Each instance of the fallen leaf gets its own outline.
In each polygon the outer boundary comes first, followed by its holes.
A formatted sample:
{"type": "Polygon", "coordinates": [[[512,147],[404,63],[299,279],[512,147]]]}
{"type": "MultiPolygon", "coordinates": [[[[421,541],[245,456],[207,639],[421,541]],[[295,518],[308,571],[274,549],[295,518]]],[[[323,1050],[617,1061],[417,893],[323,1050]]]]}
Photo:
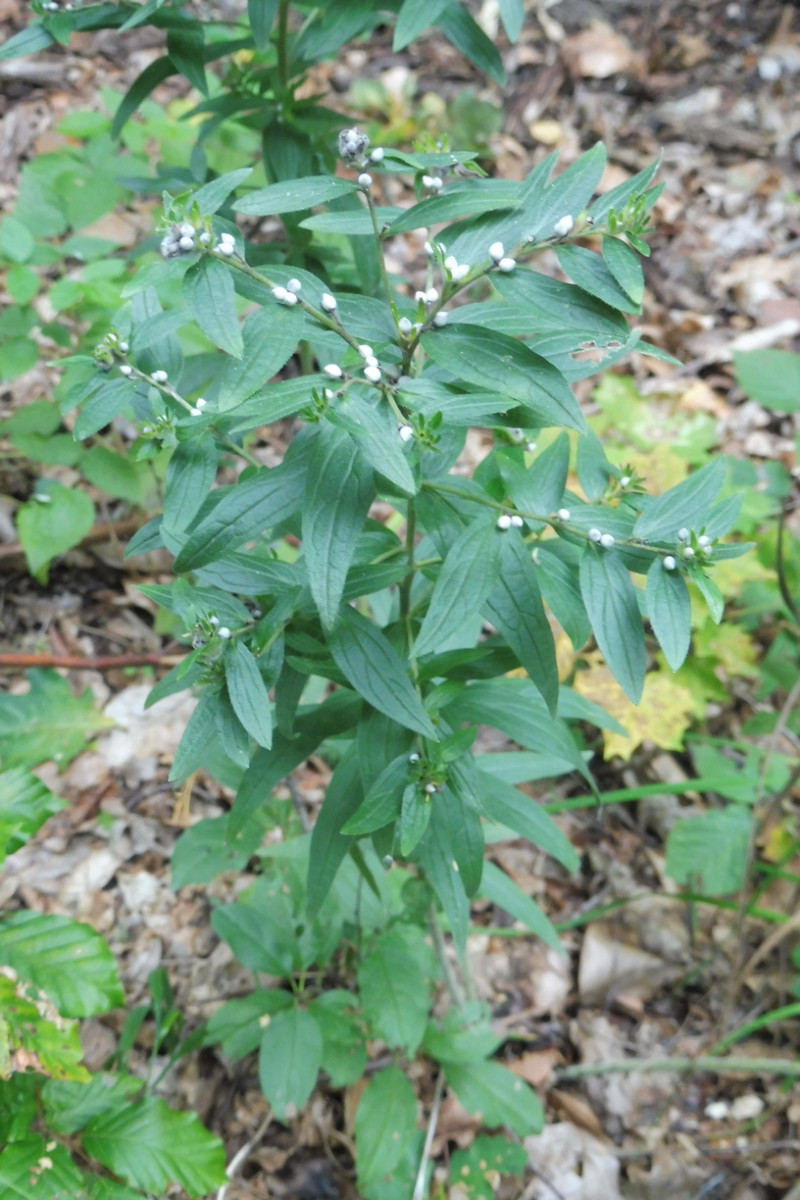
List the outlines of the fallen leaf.
{"type": "Polygon", "coordinates": [[[626,761],[630,760],[634,751],[647,740],[651,741],[662,749],[681,750],[683,745],[683,736],[689,726],[697,704],[688,688],[666,672],[652,672],[646,676],[640,705],[635,705],[628,699],[599,654],[593,652],[585,657],[589,662],[589,669],[576,673],[575,691],[599,704],[620,722],[628,732],[628,737],[609,731],[603,731],[604,757],[607,761],[616,755],[626,761]]]}

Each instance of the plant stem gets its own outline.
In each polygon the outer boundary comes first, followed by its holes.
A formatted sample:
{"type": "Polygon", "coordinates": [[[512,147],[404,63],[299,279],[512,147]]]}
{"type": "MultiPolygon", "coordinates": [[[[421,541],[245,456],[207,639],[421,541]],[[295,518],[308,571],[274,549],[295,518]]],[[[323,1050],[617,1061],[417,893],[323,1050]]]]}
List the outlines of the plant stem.
{"type": "Polygon", "coordinates": [[[632,1058],[616,1062],[577,1064],[554,1072],[554,1079],[558,1083],[614,1073],[651,1072],[674,1072],[678,1073],[707,1072],[722,1074],[743,1072],[749,1077],[760,1074],[800,1078],[800,1061],[768,1058],[731,1057],[710,1055],[693,1058],[684,1057],[680,1058],[654,1059],[632,1058]]]}
{"type": "Polygon", "coordinates": [[[424,1200],[427,1169],[429,1161],[441,1104],[445,1080],[444,1070],[440,1068],[435,1087],[419,1169],[416,1178],[412,1200],[424,1200]]]}
{"type": "Polygon", "coordinates": [[[370,188],[365,188],[364,192],[368,207],[374,232],[379,269],[385,292],[395,323],[398,322],[399,317],[386,266],[382,246],[382,241],[373,199],[370,188]]]}
{"type": "Polygon", "coordinates": [[[447,951],[447,947],[435,907],[431,906],[429,914],[429,926],[435,951],[440,965],[447,990],[456,1009],[460,1010],[464,1008],[466,1000],[464,990],[460,981],[453,970],[447,951]]]}
{"type": "Polygon", "coordinates": [[[288,41],[288,22],[289,0],[279,0],[277,35],[277,63],[279,80],[284,91],[288,88],[289,76],[288,41]]]}
{"type": "Polygon", "coordinates": [[[405,542],[405,550],[407,558],[407,571],[401,583],[399,596],[400,602],[400,616],[405,625],[409,648],[412,644],[410,625],[411,599],[411,592],[416,568],[414,559],[416,526],[416,508],[413,500],[409,500],[407,507],[405,542]]]}

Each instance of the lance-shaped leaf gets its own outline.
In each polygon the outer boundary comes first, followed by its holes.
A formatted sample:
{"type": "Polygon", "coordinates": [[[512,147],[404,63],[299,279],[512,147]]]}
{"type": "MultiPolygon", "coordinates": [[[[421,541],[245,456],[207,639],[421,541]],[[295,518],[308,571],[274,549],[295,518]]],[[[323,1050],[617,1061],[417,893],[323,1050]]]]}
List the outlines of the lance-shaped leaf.
{"type": "Polygon", "coordinates": [[[410,680],[407,668],[381,630],[354,609],[344,608],[328,639],[335,662],[355,690],[374,707],[405,727],[437,740],[436,730],[410,680]]]}
{"type": "Polygon", "coordinates": [[[557,932],[548,918],[531,897],[526,894],[512,878],[492,863],[484,862],[483,875],[479,890],[482,895],[507,912],[517,920],[521,921],[535,934],[542,938],[545,943],[563,955],[564,951],[557,932]]]}
{"type": "Polygon", "coordinates": [[[702,527],[711,509],[724,480],[725,472],[725,460],[719,456],[680,483],[646,504],[634,528],[636,538],[663,539],[675,540],[679,528],[698,529],[702,527]]]}
{"type": "Polygon", "coordinates": [[[302,528],[303,548],[310,587],[324,626],[329,629],[335,622],[344,590],[346,577],[355,553],[357,539],[362,530],[374,494],[372,471],[361,461],[356,443],[347,433],[326,422],[321,426],[313,447],[308,471],[306,492],[302,512],[302,528]]]}
{"type": "Polygon", "coordinates": [[[210,256],[205,256],[187,270],[184,280],[184,296],[198,326],[218,347],[236,358],[241,358],[243,347],[242,333],[236,314],[233,282],[230,270],[222,262],[210,256]]]}
{"type": "Polygon", "coordinates": [[[627,569],[615,550],[603,551],[588,543],[580,561],[580,578],[581,592],[594,635],[608,666],[632,702],[637,704],[641,697],[646,667],[646,654],[643,629],[634,587],[627,569]]]}
{"type": "Polygon", "coordinates": [[[485,813],[493,820],[507,826],[551,855],[570,872],[578,870],[579,858],[572,844],[553,819],[536,800],[520,791],[503,780],[480,769],[475,774],[475,788],[480,798],[485,813]]]}
{"type": "Polygon", "coordinates": [[[329,420],[349,433],[357,445],[364,460],[405,495],[412,496],[417,492],[417,487],[403,445],[398,436],[396,420],[382,397],[377,404],[352,389],[345,398],[328,412],[329,420]]]}
{"type": "Polygon", "coordinates": [[[398,16],[393,41],[393,50],[396,52],[404,48],[418,37],[423,31],[431,26],[445,7],[447,0],[403,0],[398,16]]]}
{"type": "MultiPolygon", "coordinates": [[[[256,392],[283,367],[294,352],[301,334],[304,318],[301,308],[276,305],[270,305],[256,311],[247,317],[242,328],[243,349],[240,357],[227,360],[222,371],[218,404],[221,412],[234,408],[256,392]]],[[[262,422],[266,424],[270,418],[266,416],[262,422]]]]}
{"type": "Polygon", "coordinates": [[[238,200],[233,206],[235,210],[249,215],[266,216],[301,211],[337,197],[358,192],[357,182],[327,175],[307,177],[276,183],[265,188],[254,191],[238,200]]]}
{"type": "Polygon", "coordinates": [[[480,1116],[484,1125],[491,1127],[506,1125],[522,1138],[540,1130],[543,1124],[542,1104],[531,1087],[507,1068],[496,1062],[483,1061],[463,1064],[448,1064],[447,1081],[466,1110],[480,1116]]]}
{"type": "Polygon", "coordinates": [[[371,1026],[371,1034],[413,1056],[422,1039],[430,1007],[428,988],[423,981],[435,972],[431,950],[426,944],[423,931],[417,927],[398,924],[390,927],[378,937],[358,968],[358,981],[366,1018],[371,1026]]]}
{"type": "Polygon", "coordinates": [[[449,638],[480,610],[496,580],[500,569],[501,535],[496,528],[495,517],[486,517],[482,514],[459,535],[447,554],[434,587],[428,609],[415,643],[415,654],[418,656],[437,651],[440,645],[449,638]]]}
{"type": "Polygon", "coordinates": [[[683,662],[689,650],[691,631],[691,607],[689,593],[683,576],[678,570],[666,571],[663,558],[656,557],[647,575],[646,597],[648,614],[653,631],[671,668],[676,671],[683,662]]]}
{"type": "Polygon", "coordinates": [[[500,575],[481,609],[507,642],[545,700],[551,712],[555,713],[558,701],[559,682],[553,635],[545,612],[537,579],[537,573],[528,549],[516,530],[510,530],[502,540],[500,575]]]}
{"type": "Polygon", "coordinates": [[[359,808],[363,795],[357,756],[352,749],[339,763],[328,786],[323,804],[312,831],[309,859],[306,903],[310,915],[319,912],[341,863],[353,842],[353,837],[342,833],[343,827],[359,808]]]}
{"type": "Polygon", "coordinates": [[[232,707],[248,734],[260,745],[269,749],[272,743],[271,702],[266,684],[255,659],[247,647],[237,638],[231,640],[226,647],[224,658],[226,684],[232,707]]]}
{"type": "Polygon", "coordinates": [[[414,859],[424,870],[448,921],[454,941],[460,953],[465,951],[469,920],[469,901],[453,851],[445,821],[432,819],[424,836],[414,854],[414,859]]]}

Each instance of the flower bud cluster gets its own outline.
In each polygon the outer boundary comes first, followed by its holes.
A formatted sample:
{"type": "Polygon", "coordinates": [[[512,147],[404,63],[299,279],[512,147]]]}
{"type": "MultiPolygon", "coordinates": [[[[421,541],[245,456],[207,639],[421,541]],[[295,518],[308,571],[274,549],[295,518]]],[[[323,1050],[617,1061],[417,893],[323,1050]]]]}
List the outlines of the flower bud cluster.
{"type": "Polygon", "coordinates": [[[516,260],[512,257],[506,256],[503,244],[502,242],[496,241],[490,245],[488,253],[498,270],[504,273],[509,273],[515,269],[516,265],[516,260]]]}
{"type": "Polygon", "coordinates": [[[338,141],[339,155],[349,166],[363,159],[366,154],[371,141],[367,135],[356,127],[351,127],[340,132],[338,141]]]}
{"type": "Polygon", "coordinates": [[[591,528],[588,532],[588,536],[590,540],[608,550],[615,545],[615,537],[611,533],[603,532],[597,528],[591,528]]]}
{"type": "Polygon", "coordinates": [[[522,528],[524,524],[523,518],[518,514],[509,514],[503,513],[497,520],[496,525],[499,530],[505,531],[511,528],[522,528]]]}

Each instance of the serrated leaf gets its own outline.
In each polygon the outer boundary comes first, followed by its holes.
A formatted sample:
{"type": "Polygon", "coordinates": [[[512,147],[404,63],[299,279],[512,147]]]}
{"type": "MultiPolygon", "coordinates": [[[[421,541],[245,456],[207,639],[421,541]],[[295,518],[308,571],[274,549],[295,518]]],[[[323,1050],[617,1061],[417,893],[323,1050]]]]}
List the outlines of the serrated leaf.
{"type": "Polygon", "coordinates": [[[501,1174],[523,1175],[528,1165],[528,1153],[524,1146],[503,1137],[490,1137],[485,1135],[477,1138],[468,1148],[455,1151],[450,1159],[450,1175],[451,1183],[464,1191],[469,1200],[495,1200],[497,1177],[501,1174]]]}
{"type": "Polygon", "coordinates": [[[323,1041],[319,1027],[310,1013],[294,1006],[276,1014],[264,1031],[259,1054],[259,1076],[263,1093],[272,1107],[277,1118],[283,1121],[295,1116],[308,1099],[316,1083],[322,1059],[323,1041]]]}
{"type": "Polygon", "coordinates": [[[147,1191],[163,1194],[169,1183],[178,1183],[193,1197],[203,1196],[226,1182],[224,1145],[220,1140],[209,1133],[193,1113],[173,1111],[160,1097],[148,1096],[139,1103],[105,1113],[91,1120],[83,1133],[83,1148],[111,1171],[133,1185],[147,1191]]]}
{"type": "Polygon", "coordinates": [[[97,711],[91,691],[87,688],[78,698],[74,695],[68,682],[52,669],[31,669],[26,673],[31,689],[22,695],[0,694],[0,755],[4,769],[17,766],[32,767],[52,759],[62,770],[79,753],[93,733],[112,726],[113,722],[97,711]]]}
{"type": "Polygon", "coordinates": [[[66,802],[57,797],[34,775],[21,767],[0,772],[0,865],[6,857],[19,849],[31,838],[50,816],[67,806],[66,802]]]}
{"type": "Polygon", "coordinates": [[[433,25],[446,4],[446,0],[403,0],[398,16],[394,34],[393,45],[394,52],[404,49],[407,45],[416,39],[423,31],[433,25]]]}
{"type": "Polygon", "coordinates": [[[525,893],[515,881],[491,862],[485,862],[479,893],[488,899],[525,925],[548,945],[563,955],[564,951],[558,934],[550,921],[534,900],[525,893]]]}
{"type": "Polygon", "coordinates": [[[260,745],[269,749],[272,743],[271,703],[268,690],[255,658],[243,642],[237,638],[231,640],[226,648],[224,658],[226,684],[230,701],[237,716],[248,733],[260,745]]]}
{"type": "Polygon", "coordinates": [[[415,653],[417,657],[433,652],[482,607],[499,574],[502,536],[497,530],[495,518],[481,515],[467,526],[450,548],[439,573],[422,625],[415,641],[415,653]]]}
{"type": "Polygon", "coordinates": [[[734,804],[724,809],[709,811],[698,816],[680,819],[675,824],[667,837],[666,873],[677,882],[709,895],[722,895],[739,892],[745,881],[753,819],[751,812],[743,805],[734,804]]]}
{"type": "Polygon", "coordinates": [[[46,1080],[42,1087],[42,1100],[48,1127],[57,1133],[69,1136],[82,1129],[91,1118],[101,1113],[128,1103],[144,1089],[142,1080],[129,1075],[119,1074],[96,1074],[86,1083],[69,1080],[46,1080]]]}
{"type": "Polygon", "coordinates": [[[437,733],[409,678],[408,669],[380,629],[354,609],[344,608],[328,639],[331,652],[337,665],[355,690],[374,707],[400,724],[437,741],[437,733]]]}
{"type": "Polygon", "coordinates": [[[310,587],[324,627],[330,630],[337,618],[347,575],[355,553],[357,539],[362,530],[374,494],[372,471],[362,463],[355,443],[349,435],[325,421],[321,426],[313,447],[308,471],[306,492],[302,512],[302,529],[303,551],[310,587]]]}
{"type": "Polygon", "coordinates": [[[665,539],[674,541],[681,526],[691,529],[702,527],[723,484],[725,473],[725,460],[718,456],[705,466],[657,498],[652,498],[645,506],[634,527],[634,535],[638,538],[654,540],[665,539]]]}
{"type": "Polygon", "coordinates": [[[581,592],[593,632],[607,664],[626,693],[634,703],[638,703],[641,697],[646,667],[646,651],[640,614],[633,583],[621,557],[613,551],[598,550],[588,543],[580,561],[580,578],[581,592]]]}
{"type": "MultiPolygon", "coordinates": [[[[42,992],[36,991],[28,979],[13,980],[0,973],[0,1117],[4,1126],[4,1139],[8,1132],[8,1114],[2,1112],[9,1076],[20,1078],[16,1051],[38,1075],[48,1076],[53,1079],[86,1082],[91,1078],[83,1063],[84,1054],[79,1037],[79,1022],[66,1020],[58,1015],[50,999],[42,992]]],[[[16,1126],[16,1111],[10,1121],[16,1126]]]]}
{"type": "Polygon", "coordinates": [[[31,501],[18,507],[16,518],[17,529],[29,569],[40,583],[47,583],[50,562],[81,542],[93,525],[95,512],[93,503],[87,494],[78,488],[68,488],[54,480],[41,480],[31,501]]]}
{"type": "Polygon", "coordinates": [[[677,570],[669,571],[665,569],[663,559],[656,557],[647,575],[646,597],[648,617],[654,633],[672,670],[677,670],[685,659],[689,649],[691,634],[691,605],[688,590],[682,574],[677,570]]]}
{"type": "Polygon", "coordinates": [[[449,1064],[447,1072],[448,1083],[465,1109],[476,1115],[489,1127],[506,1125],[521,1138],[540,1131],[544,1122],[542,1105],[533,1089],[520,1078],[499,1063],[487,1061],[462,1064],[449,1064]]]}
{"type": "Polygon", "coordinates": [[[399,1067],[392,1065],[378,1072],[367,1085],[360,1097],[354,1123],[359,1189],[365,1192],[384,1177],[390,1176],[403,1156],[404,1150],[416,1129],[417,1103],[413,1088],[399,1067]]]}
{"type": "Polygon", "coordinates": [[[184,278],[183,291],[187,303],[199,328],[217,346],[238,360],[243,355],[243,339],[236,312],[233,281],[230,269],[213,256],[205,256],[188,268],[184,278]]]}
{"type": "Polygon", "coordinates": [[[29,980],[49,996],[61,1014],[67,1017],[84,1017],[106,1012],[124,1003],[124,995],[119,979],[115,960],[105,940],[88,925],[65,917],[39,914],[27,909],[7,916],[0,926],[0,962],[13,968],[23,978],[29,980]]]}
{"type": "Polygon", "coordinates": [[[358,185],[352,181],[333,176],[312,176],[277,183],[250,193],[236,202],[233,206],[236,211],[250,215],[263,216],[274,215],[305,210],[329,200],[359,191],[358,185]]]}
{"type": "Polygon", "coordinates": [[[423,931],[417,927],[395,925],[382,933],[362,960],[358,970],[358,980],[365,1016],[373,1036],[377,1036],[391,1046],[400,1049],[413,1056],[422,1040],[430,1005],[428,987],[423,983],[433,971],[432,954],[424,939],[423,931]]]}
{"type": "Polygon", "coordinates": [[[44,1138],[36,1134],[30,1134],[24,1138],[7,1146],[0,1155],[0,1188],[5,1200],[30,1200],[34,1194],[37,1200],[64,1200],[66,1196],[80,1196],[83,1176],[64,1146],[46,1144],[44,1138]]]}

